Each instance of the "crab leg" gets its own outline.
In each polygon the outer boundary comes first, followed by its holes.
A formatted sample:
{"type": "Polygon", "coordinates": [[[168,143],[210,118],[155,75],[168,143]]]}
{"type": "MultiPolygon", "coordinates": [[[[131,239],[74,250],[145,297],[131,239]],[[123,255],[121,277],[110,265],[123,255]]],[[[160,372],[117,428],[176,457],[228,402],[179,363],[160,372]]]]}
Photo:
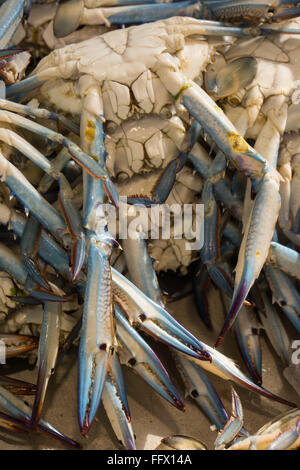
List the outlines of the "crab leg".
{"type": "Polygon", "coordinates": [[[50,377],[55,366],[59,345],[60,323],[61,311],[62,311],[60,302],[46,302],[44,308],[43,319],[39,345],[39,361],[38,374],[37,389],[33,406],[31,421],[31,425],[34,429],[39,422],[47,388],[50,377]]]}
{"type": "Polygon", "coordinates": [[[9,42],[18,26],[23,16],[24,10],[26,4],[26,0],[7,0],[0,8],[0,49],[5,48],[9,42]]]}
{"type": "Polygon", "coordinates": [[[130,324],[126,319],[120,308],[115,303],[116,330],[117,336],[120,341],[122,346],[121,353],[121,360],[129,366],[147,382],[150,386],[170,403],[174,406],[181,410],[185,409],[183,401],[171,381],[166,371],[156,355],[146,342],[130,324]]]}
{"type": "MultiPolygon", "coordinates": [[[[252,379],[256,384],[261,385],[262,383],[262,365],[261,350],[259,342],[259,336],[258,331],[255,327],[256,323],[252,309],[243,305],[233,326],[233,330],[236,338],[239,349],[252,379]]],[[[223,296],[225,305],[228,309],[230,302],[228,297],[223,296]]]]}
{"type": "Polygon", "coordinates": [[[195,400],[202,410],[207,416],[212,423],[216,425],[219,430],[223,428],[228,419],[227,413],[215,389],[209,380],[199,367],[182,354],[176,353],[174,357],[178,368],[185,383],[188,395],[195,400]]]}
{"type": "Polygon", "coordinates": [[[110,261],[111,251],[114,241],[110,237],[106,237],[104,232],[98,235],[91,231],[88,235],[89,248],[88,253],[87,276],[82,328],[79,350],[79,423],[82,434],[86,434],[91,426],[100,402],[108,367],[109,360],[111,356],[114,343],[114,331],[112,313],[112,303],[111,280],[110,261]]]}
{"type": "MultiPolygon", "coordinates": [[[[37,249],[38,254],[45,262],[53,267],[61,275],[68,280],[71,280],[71,275],[69,265],[69,257],[63,248],[46,232],[42,229],[39,244],[37,249]]],[[[8,226],[8,228],[12,230],[14,234],[21,238],[22,238],[26,224],[26,219],[22,214],[17,212],[13,209],[9,209],[5,204],[0,204],[0,223],[8,226]]]]}
{"type": "Polygon", "coordinates": [[[261,291],[260,293],[264,306],[264,310],[259,309],[259,316],[264,327],[266,331],[268,337],[274,349],[280,358],[286,368],[290,364],[289,353],[290,344],[290,340],[283,325],[279,316],[275,308],[271,303],[268,298],[265,292],[261,291]]]}
{"type": "Polygon", "coordinates": [[[75,123],[66,119],[51,111],[44,109],[33,107],[28,105],[24,105],[7,100],[3,99],[0,99],[0,109],[10,111],[27,116],[33,118],[47,119],[52,120],[63,126],[73,132],[77,135],[80,133],[79,128],[75,123]]]}
{"type": "MultiPolygon", "coordinates": [[[[31,408],[28,406],[21,400],[4,388],[0,386],[0,408],[11,415],[14,418],[20,421],[25,425],[29,426],[31,418],[31,408]]],[[[43,420],[40,420],[37,430],[40,432],[45,433],[59,440],[76,448],[80,448],[79,444],[68,437],[64,435],[57,430],[47,422],[43,420]]]]}
{"type": "MultiPolygon", "coordinates": [[[[227,416],[223,406],[216,392],[211,384],[196,364],[191,363],[184,355],[173,352],[174,356],[181,372],[187,382],[189,387],[192,386],[191,394],[212,422],[220,428],[227,420],[227,416]]],[[[155,272],[148,253],[145,242],[138,231],[136,240],[126,240],[125,247],[125,258],[127,253],[127,264],[131,278],[135,284],[153,300],[159,305],[163,306],[159,287],[155,272]],[[140,272],[139,261],[142,257],[146,266],[146,275],[140,272]],[[130,258],[129,255],[129,248],[132,248],[130,252],[132,254],[130,258]]],[[[176,406],[182,408],[182,401],[175,398],[176,400],[176,406]]],[[[122,317],[123,325],[127,324],[129,326],[124,317],[122,317]]],[[[117,305],[115,306],[116,312],[119,312],[117,305]]],[[[129,344],[127,340],[125,344],[129,344]]],[[[149,360],[145,363],[149,364],[149,360]]],[[[161,378],[161,374],[157,377],[161,378]]],[[[171,396],[174,395],[174,391],[171,396]]]]}
{"type": "Polygon", "coordinates": [[[243,411],[241,402],[238,396],[232,386],[232,415],[226,424],[224,428],[219,433],[215,442],[214,447],[217,450],[224,449],[226,445],[233,441],[234,438],[241,432],[243,425],[243,411]]]}
{"type": "Polygon", "coordinates": [[[300,279],[300,254],[294,250],[273,241],[272,241],[270,245],[269,253],[267,258],[266,263],[278,268],[290,276],[300,279]]]}
{"type": "Polygon", "coordinates": [[[256,197],[249,221],[246,227],[240,250],[236,271],[235,287],[233,297],[230,308],[223,326],[219,334],[216,344],[217,347],[222,343],[224,336],[233,323],[252,285],[259,275],[267,257],[269,246],[272,238],[280,207],[280,198],[278,190],[278,184],[267,174],[262,180],[260,189],[256,197]]]}
{"type": "Polygon", "coordinates": [[[265,266],[264,270],[267,280],[272,292],[273,301],[277,302],[295,328],[300,334],[300,296],[297,289],[289,278],[289,277],[279,270],[270,266],[265,266]]]}
{"type": "Polygon", "coordinates": [[[199,9],[197,0],[192,0],[170,3],[159,3],[153,2],[149,5],[145,2],[138,2],[138,6],[134,6],[136,2],[120,4],[122,6],[112,6],[108,8],[85,8],[84,3],[80,0],[73,0],[66,2],[61,2],[56,12],[54,20],[54,35],[59,38],[65,36],[76,30],[81,24],[88,25],[97,25],[101,24],[110,25],[136,24],[150,22],[175,16],[192,16],[199,9]]]}
{"type": "MultiPolygon", "coordinates": [[[[242,205],[238,198],[233,195],[227,182],[223,177],[214,182],[214,187],[215,193],[217,200],[222,202],[231,212],[233,216],[239,220],[242,218],[242,205]]],[[[212,160],[204,149],[197,143],[196,143],[189,154],[188,158],[192,163],[196,171],[200,173],[202,177],[206,180],[209,176],[212,160]]]]}
{"type": "Polygon", "coordinates": [[[150,299],[133,284],[121,274],[112,267],[113,292],[115,301],[122,309],[125,313],[130,323],[135,325],[141,328],[154,337],[189,355],[199,358],[205,361],[210,361],[210,356],[202,345],[202,343],[186,330],[161,306],[150,299]]]}
{"type": "Polygon", "coordinates": [[[60,186],[59,195],[59,201],[70,235],[73,240],[72,249],[72,280],[74,281],[78,276],[85,260],[86,240],[81,216],[73,201],[73,192],[70,185],[64,175],[61,172],[57,177],[60,186]]]}
{"type": "Polygon", "coordinates": [[[21,202],[41,223],[48,231],[53,234],[55,238],[60,238],[61,234],[66,233],[66,226],[63,219],[56,211],[38,192],[28,181],[19,170],[15,167],[0,153],[0,170],[1,178],[12,192],[21,202]]]}
{"type": "Polygon", "coordinates": [[[36,385],[16,379],[11,378],[6,376],[0,376],[0,385],[16,395],[35,395],[36,391],[36,385]]]}
{"type": "Polygon", "coordinates": [[[67,148],[74,160],[86,171],[96,179],[101,179],[105,180],[109,179],[107,172],[102,167],[98,165],[96,161],[84,152],[73,142],[61,134],[45,127],[28,119],[8,111],[0,110],[0,121],[24,128],[41,136],[49,139],[52,141],[60,144],[67,148]]]}
{"type": "Polygon", "coordinates": [[[58,295],[54,294],[35,288],[37,287],[35,283],[31,284],[27,284],[28,280],[28,274],[23,264],[20,260],[17,254],[1,243],[0,244],[0,267],[7,272],[13,277],[27,288],[29,294],[36,298],[40,300],[59,301],[65,301],[69,300],[58,295]]]}
{"type": "Polygon", "coordinates": [[[35,349],[38,347],[38,340],[36,337],[23,335],[5,333],[0,335],[0,339],[5,345],[5,357],[8,358],[14,357],[25,353],[35,349]]]}
{"type": "Polygon", "coordinates": [[[211,355],[213,361],[210,363],[206,361],[200,361],[193,358],[191,359],[204,369],[226,380],[232,380],[237,383],[264,396],[280,403],[286,404],[288,406],[295,407],[296,405],[276,395],[262,387],[254,383],[247,377],[243,373],[236,365],[232,360],[215,349],[205,344],[206,348],[211,355]]]}
{"type": "Polygon", "coordinates": [[[41,226],[35,217],[30,214],[28,218],[22,235],[20,247],[22,255],[23,262],[29,274],[36,283],[40,285],[44,289],[49,291],[51,290],[49,285],[42,273],[42,271],[36,259],[36,253],[38,249],[39,242],[41,230],[41,226]]]}
{"type": "Polygon", "coordinates": [[[211,278],[209,275],[205,265],[202,264],[200,268],[197,272],[193,278],[193,288],[196,306],[199,314],[202,320],[209,329],[212,329],[212,325],[210,316],[209,312],[208,297],[208,290],[211,282],[211,278]]]}
{"type": "Polygon", "coordinates": [[[126,394],[124,381],[121,368],[117,354],[118,353],[114,353],[111,358],[103,391],[102,401],[108,417],[111,423],[115,433],[118,439],[127,450],[135,450],[135,439],[131,424],[131,419],[126,394]]]}

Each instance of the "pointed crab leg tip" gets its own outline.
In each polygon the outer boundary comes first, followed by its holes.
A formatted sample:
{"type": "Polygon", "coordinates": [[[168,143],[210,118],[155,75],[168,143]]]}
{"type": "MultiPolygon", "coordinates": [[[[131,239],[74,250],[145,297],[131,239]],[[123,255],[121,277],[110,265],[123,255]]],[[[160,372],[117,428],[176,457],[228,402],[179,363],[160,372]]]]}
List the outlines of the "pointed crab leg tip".
{"type": "Polygon", "coordinates": [[[114,206],[118,209],[119,209],[120,203],[119,196],[117,190],[115,186],[110,179],[108,179],[103,182],[103,188],[107,196],[114,206]]]}
{"type": "Polygon", "coordinates": [[[248,292],[250,283],[245,279],[241,281],[241,282],[234,297],[229,311],[227,315],[224,323],[217,340],[215,347],[216,348],[221,345],[223,341],[225,336],[231,327],[243,304],[245,299],[248,292]]]}
{"type": "Polygon", "coordinates": [[[219,336],[214,346],[216,348],[217,348],[222,344],[224,339],[223,336],[219,336]]]}
{"type": "Polygon", "coordinates": [[[86,244],[85,239],[81,239],[75,241],[72,248],[73,253],[72,254],[72,281],[74,282],[80,273],[85,260],[85,256],[86,244]]]}

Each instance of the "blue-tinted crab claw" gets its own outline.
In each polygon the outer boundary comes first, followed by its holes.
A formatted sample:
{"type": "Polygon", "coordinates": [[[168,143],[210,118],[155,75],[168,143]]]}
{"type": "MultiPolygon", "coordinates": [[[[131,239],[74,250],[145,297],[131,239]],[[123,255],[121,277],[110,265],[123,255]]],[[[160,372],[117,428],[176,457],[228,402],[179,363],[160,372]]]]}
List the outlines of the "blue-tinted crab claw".
{"type": "MultiPolygon", "coordinates": [[[[31,416],[32,412],[31,408],[16,396],[14,395],[4,388],[0,386],[0,408],[6,413],[8,413],[11,417],[20,421],[26,426],[30,427],[31,416]]],[[[44,433],[63,442],[76,448],[80,448],[79,444],[70,438],[64,435],[47,422],[43,420],[40,420],[37,429],[39,432],[44,433]]]]}
{"type": "Polygon", "coordinates": [[[61,307],[61,303],[57,302],[46,302],[44,307],[42,327],[40,336],[38,360],[39,364],[38,369],[37,389],[32,411],[31,425],[34,429],[39,422],[47,388],[50,377],[55,366],[59,344],[60,327],[61,307]]]}
{"type": "Polygon", "coordinates": [[[72,259],[71,263],[72,269],[72,280],[74,281],[78,276],[85,260],[85,254],[86,244],[82,218],[76,206],[73,201],[73,192],[70,185],[64,175],[60,173],[57,178],[59,185],[59,198],[58,198],[68,229],[70,235],[73,240],[72,249],[72,259]]]}
{"type": "MultiPolygon", "coordinates": [[[[262,383],[262,361],[260,344],[259,339],[259,329],[254,327],[258,324],[257,323],[254,313],[251,307],[243,306],[240,311],[233,325],[233,330],[241,354],[252,379],[256,384],[261,385],[262,383]]],[[[230,302],[228,297],[223,296],[226,309],[230,302]]]]}
{"type": "Polygon", "coordinates": [[[237,383],[248,389],[256,392],[266,397],[278,402],[292,407],[296,407],[296,405],[276,395],[251,381],[237,366],[232,360],[215,349],[211,347],[204,343],[205,348],[207,349],[210,354],[212,358],[212,362],[202,361],[191,359],[204,369],[226,380],[232,380],[237,383]]]}
{"type": "Polygon", "coordinates": [[[18,81],[22,78],[30,60],[30,53],[19,48],[11,48],[9,49],[0,49],[0,76],[2,80],[4,80],[5,84],[8,85],[12,84],[18,81]]]}
{"type": "MultiPolygon", "coordinates": [[[[0,109],[10,111],[24,115],[33,118],[47,119],[53,121],[71,131],[76,135],[80,135],[80,130],[78,125],[67,119],[51,111],[45,110],[47,109],[33,107],[29,105],[25,105],[17,103],[4,99],[0,99],[0,109]]],[[[59,168],[56,164],[55,166],[55,170],[60,171],[63,167],[59,168]]],[[[68,161],[71,157],[68,152],[68,161]]],[[[1,51],[0,56],[1,58],[1,51]]]]}
{"type": "Polygon", "coordinates": [[[167,372],[154,352],[146,342],[128,322],[117,304],[115,304],[115,316],[117,321],[116,328],[116,332],[122,346],[121,355],[122,361],[132,368],[138,374],[156,391],[170,403],[181,410],[185,409],[184,403],[176,389],[170,380],[167,372]]]}
{"type": "Polygon", "coordinates": [[[253,209],[245,230],[244,237],[241,246],[236,271],[235,287],[233,297],[230,308],[218,338],[215,346],[218,347],[223,341],[225,335],[233,323],[254,282],[258,277],[267,257],[270,243],[272,238],[280,207],[280,198],[278,190],[278,184],[273,178],[266,174],[260,184],[260,187],[255,199],[253,209]],[[270,204],[273,206],[270,211],[270,204]]]}
{"type": "Polygon", "coordinates": [[[210,420],[219,430],[223,428],[228,419],[228,416],[221,400],[213,386],[209,380],[198,365],[191,361],[185,356],[179,353],[175,353],[174,355],[178,369],[183,379],[188,394],[191,398],[195,399],[197,403],[210,420]]]}
{"type": "Polygon", "coordinates": [[[243,411],[241,402],[238,395],[235,391],[232,386],[232,415],[227,422],[224,428],[219,433],[215,442],[214,447],[217,451],[225,448],[231,442],[236,438],[242,429],[243,425],[243,411]]]}
{"type": "MultiPolygon", "coordinates": [[[[68,301],[67,297],[63,297],[60,293],[56,294],[55,292],[51,293],[40,288],[36,284],[28,275],[27,271],[24,265],[21,261],[17,254],[6,246],[0,242],[0,267],[18,281],[25,286],[25,290],[27,290],[28,294],[42,302],[49,300],[50,301],[68,301]]],[[[54,286],[50,284],[51,290],[54,286]]]]}
{"type": "Polygon", "coordinates": [[[300,433],[300,417],[299,417],[296,422],[294,428],[289,428],[282,432],[278,437],[274,439],[270,445],[268,446],[266,450],[284,450],[291,447],[299,439],[300,433]]]}
{"type": "Polygon", "coordinates": [[[60,238],[62,234],[66,232],[66,226],[64,220],[57,212],[39,193],[28,181],[21,172],[15,167],[0,153],[0,173],[2,180],[10,190],[20,201],[40,222],[48,231],[53,234],[55,238],[60,238]]]}
{"type": "Polygon", "coordinates": [[[40,266],[36,258],[36,255],[38,248],[41,230],[41,226],[38,220],[31,214],[30,214],[27,220],[21,240],[20,248],[21,250],[23,262],[28,273],[35,282],[41,287],[47,291],[51,291],[50,285],[46,279],[43,274],[40,266]]]}
{"type": "Polygon", "coordinates": [[[27,2],[26,0],[8,0],[2,4],[0,8],[0,49],[5,48],[10,41],[20,22],[22,18],[27,2]]]}
{"type": "Polygon", "coordinates": [[[0,385],[8,390],[12,393],[16,395],[35,395],[36,391],[36,385],[31,383],[12,378],[5,376],[0,376],[0,385]]]}
{"type": "MultiPolygon", "coordinates": [[[[63,248],[53,239],[53,237],[43,230],[42,230],[37,251],[38,249],[38,254],[44,262],[52,267],[67,280],[71,280],[71,275],[69,265],[69,259],[67,254],[63,248]]],[[[8,225],[15,235],[22,238],[25,229],[26,219],[22,214],[12,209],[7,214],[7,209],[5,205],[0,204],[0,223],[4,225],[8,225]]]]}
{"type": "Polygon", "coordinates": [[[293,283],[287,275],[280,270],[267,265],[264,268],[264,270],[268,283],[272,292],[273,301],[277,303],[289,319],[298,332],[300,333],[300,296],[297,289],[293,283]]]}
{"type": "Polygon", "coordinates": [[[111,423],[115,433],[118,439],[127,450],[135,450],[135,440],[133,430],[132,430],[130,413],[127,400],[124,381],[118,357],[116,353],[114,353],[111,358],[103,391],[102,401],[108,417],[111,423]]]}
{"type": "Polygon", "coordinates": [[[148,334],[152,335],[159,340],[164,342],[185,353],[205,361],[210,361],[211,359],[205,348],[200,341],[195,338],[192,334],[183,327],[160,305],[154,302],[142,292],[132,283],[112,267],[113,294],[115,302],[119,305],[125,313],[130,323],[145,330],[148,334]]]}
{"type": "Polygon", "coordinates": [[[83,312],[82,329],[79,350],[79,385],[78,390],[79,412],[79,423],[82,434],[86,435],[92,423],[99,405],[107,372],[109,360],[111,356],[114,342],[114,332],[112,310],[112,302],[110,260],[111,252],[114,241],[103,233],[97,237],[92,231],[89,235],[89,242],[87,276],[84,307],[83,312]]]}
{"type": "Polygon", "coordinates": [[[285,1],[287,0],[276,0],[272,2],[266,2],[231,0],[211,0],[209,1],[204,1],[204,5],[209,11],[212,17],[220,21],[245,22],[255,22],[258,24],[264,21],[271,22],[275,22],[299,16],[300,12],[297,0],[285,1]]]}
{"type": "Polygon", "coordinates": [[[288,247],[282,245],[273,241],[271,242],[268,256],[266,262],[271,265],[283,271],[290,276],[300,280],[300,254],[296,251],[288,247]]]}
{"type": "Polygon", "coordinates": [[[18,356],[18,355],[26,353],[37,348],[40,341],[36,337],[27,335],[23,335],[4,333],[0,335],[1,344],[5,343],[5,349],[4,353],[6,358],[10,358],[18,356]]]}

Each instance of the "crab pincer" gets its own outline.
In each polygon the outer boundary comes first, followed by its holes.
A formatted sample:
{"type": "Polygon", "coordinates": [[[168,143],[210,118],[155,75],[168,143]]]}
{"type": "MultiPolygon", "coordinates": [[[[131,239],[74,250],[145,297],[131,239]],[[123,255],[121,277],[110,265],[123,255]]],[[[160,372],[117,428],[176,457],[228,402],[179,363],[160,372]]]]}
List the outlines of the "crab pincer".
{"type": "Polygon", "coordinates": [[[113,351],[114,343],[114,330],[112,306],[111,275],[110,261],[111,251],[115,241],[110,235],[105,232],[100,233],[90,232],[87,237],[89,246],[88,251],[87,275],[81,337],[79,348],[79,383],[78,387],[79,415],[79,423],[82,434],[86,434],[91,426],[100,402],[108,368],[109,361],[113,351]]]}

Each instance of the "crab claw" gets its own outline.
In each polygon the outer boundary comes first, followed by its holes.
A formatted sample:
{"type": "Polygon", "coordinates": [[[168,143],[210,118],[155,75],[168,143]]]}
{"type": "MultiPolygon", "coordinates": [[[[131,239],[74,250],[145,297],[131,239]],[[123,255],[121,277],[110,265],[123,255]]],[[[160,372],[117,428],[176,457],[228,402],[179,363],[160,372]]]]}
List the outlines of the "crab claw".
{"type": "Polygon", "coordinates": [[[36,391],[36,385],[23,381],[5,376],[0,376],[0,385],[16,395],[35,395],[36,391]]]}
{"type": "Polygon", "coordinates": [[[50,285],[43,275],[40,267],[36,259],[36,255],[38,248],[41,232],[41,226],[38,220],[31,214],[29,214],[22,236],[20,245],[22,256],[23,262],[28,273],[31,277],[39,286],[47,291],[51,291],[50,285]]]}
{"type": "Polygon", "coordinates": [[[33,407],[31,422],[31,426],[35,428],[40,418],[48,384],[50,377],[55,366],[59,343],[61,309],[61,303],[57,302],[55,303],[51,302],[51,303],[46,302],[44,307],[42,327],[39,346],[39,360],[38,373],[37,390],[33,407]]]}
{"type": "Polygon", "coordinates": [[[118,439],[127,450],[136,450],[134,440],[135,442],[134,434],[131,425],[131,419],[126,394],[124,381],[118,357],[116,353],[114,353],[111,358],[107,375],[103,391],[102,401],[108,417],[111,423],[115,433],[118,439]]]}
{"type": "Polygon", "coordinates": [[[223,449],[227,445],[234,440],[235,437],[239,434],[242,429],[243,425],[243,411],[242,407],[241,402],[238,395],[232,386],[232,415],[227,422],[224,428],[219,433],[215,442],[214,446],[216,450],[223,449]]]}
{"type": "Polygon", "coordinates": [[[116,303],[115,306],[115,316],[117,320],[116,331],[122,345],[121,356],[122,362],[132,367],[134,371],[144,379],[150,386],[170,403],[174,406],[181,410],[185,410],[184,404],[179,394],[170,379],[168,374],[154,352],[133,327],[129,323],[116,303]]]}
{"type": "MultiPolygon", "coordinates": [[[[0,386],[0,408],[10,415],[13,418],[22,422],[26,426],[30,427],[31,416],[32,412],[31,408],[27,405],[20,399],[14,395],[4,388],[0,386]]],[[[68,437],[64,435],[47,422],[43,420],[40,420],[37,429],[40,432],[57,439],[63,442],[76,448],[80,448],[80,445],[76,442],[68,437]]]]}
{"type": "Polygon", "coordinates": [[[67,227],[70,235],[73,240],[72,251],[72,280],[74,281],[79,274],[85,260],[85,255],[86,243],[82,219],[78,210],[73,201],[73,192],[71,187],[64,175],[60,173],[57,177],[60,189],[58,198],[67,227]]]}
{"type": "MultiPolygon", "coordinates": [[[[233,325],[233,329],[240,352],[252,379],[256,384],[261,385],[262,383],[262,365],[261,350],[259,340],[258,328],[254,328],[257,323],[254,313],[251,308],[244,305],[241,309],[233,325]]],[[[226,307],[230,302],[228,297],[223,296],[226,307]]]]}
{"type": "Polygon", "coordinates": [[[125,313],[131,324],[136,325],[141,328],[149,334],[160,340],[185,353],[205,361],[211,361],[210,355],[203,346],[201,342],[182,326],[160,305],[154,302],[149,298],[125,277],[113,268],[112,269],[113,292],[115,302],[119,304],[122,309],[125,313]]]}
{"type": "Polygon", "coordinates": [[[236,270],[236,275],[234,293],[230,308],[216,343],[214,347],[218,347],[223,341],[225,335],[232,325],[254,282],[258,277],[268,255],[269,248],[278,216],[280,205],[280,198],[278,190],[278,181],[277,183],[268,172],[263,179],[255,200],[251,215],[247,224],[240,250],[236,270]]]}
{"type": "Polygon", "coordinates": [[[273,266],[265,266],[264,270],[267,280],[272,292],[273,300],[278,304],[295,328],[300,334],[300,296],[298,291],[296,287],[289,277],[284,273],[280,270],[272,267],[273,266]]]}
{"type": "Polygon", "coordinates": [[[204,369],[226,380],[232,380],[237,383],[248,389],[256,392],[266,397],[278,402],[294,408],[296,407],[296,405],[276,395],[264,388],[256,384],[249,379],[237,366],[232,360],[215,349],[205,344],[204,345],[205,347],[210,354],[213,362],[202,361],[196,360],[193,358],[191,359],[204,369]]]}
{"type": "Polygon", "coordinates": [[[79,350],[79,384],[78,388],[79,416],[79,423],[82,434],[85,435],[88,431],[93,421],[100,402],[109,362],[112,352],[114,340],[114,332],[112,312],[112,304],[110,259],[112,247],[114,241],[110,239],[103,233],[97,237],[93,231],[89,235],[89,244],[87,274],[84,308],[83,310],[82,329],[79,350]]]}
{"type": "Polygon", "coordinates": [[[22,78],[27,67],[30,61],[30,53],[19,48],[12,48],[8,49],[0,49],[0,76],[4,81],[6,85],[10,85],[18,81],[22,78]]]}
{"type": "Polygon", "coordinates": [[[174,353],[176,364],[185,384],[188,393],[191,398],[195,399],[197,403],[210,420],[219,430],[223,428],[228,419],[228,416],[221,400],[213,386],[209,380],[198,365],[191,361],[185,356],[178,353],[174,353]]]}

